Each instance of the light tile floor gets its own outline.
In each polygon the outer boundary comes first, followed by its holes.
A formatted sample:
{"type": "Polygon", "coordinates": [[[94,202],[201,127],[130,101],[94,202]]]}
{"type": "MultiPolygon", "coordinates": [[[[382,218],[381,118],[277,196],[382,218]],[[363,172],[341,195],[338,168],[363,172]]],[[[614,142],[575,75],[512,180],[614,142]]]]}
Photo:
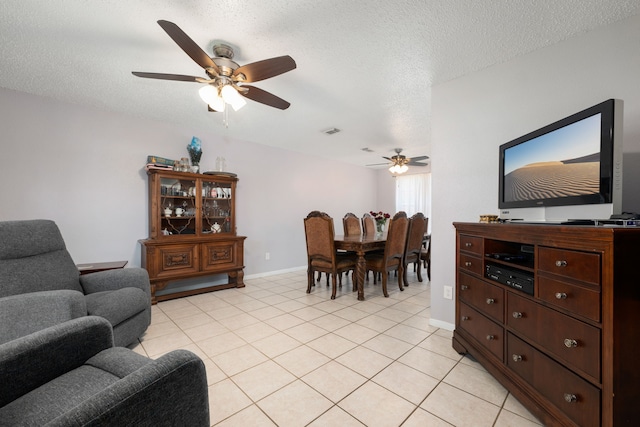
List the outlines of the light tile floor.
{"type": "Polygon", "coordinates": [[[408,272],[410,286],[400,293],[394,277],[389,280],[389,298],[383,298],[380,284],[365,283],[365,301],[358,301],[349,280],[345,278],[335,300],[330,300],[330,287],[325,287],[325,277],[310,293],[306,294],[306,270],[244,281],[246,288],[224,290],[162,302],[152,307],[152,324],[133,350],[153,358],[175,349],[186,349],[194,352],[204,360],[207,371],[212,426],[406,426],[512,426],[523,427],[541,424],[482,367],[471,358],[461,356],[451,348],[451,332],[430,326],[430,282],[419,283],[414,272],[408,272]]]}

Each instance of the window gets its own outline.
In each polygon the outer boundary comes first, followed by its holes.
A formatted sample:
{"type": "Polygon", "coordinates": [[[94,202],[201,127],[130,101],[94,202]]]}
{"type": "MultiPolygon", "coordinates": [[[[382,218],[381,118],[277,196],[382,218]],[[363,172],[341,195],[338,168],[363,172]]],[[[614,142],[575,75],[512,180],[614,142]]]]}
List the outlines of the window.
{"type": "Polygon", "coordinates": [[[396,211],[405,211],[409,217],[418,212],[422,212],[426,218],[430,218],[431,214],[431,173],[424,174],[402,175],[396,177],[396,211]]]}

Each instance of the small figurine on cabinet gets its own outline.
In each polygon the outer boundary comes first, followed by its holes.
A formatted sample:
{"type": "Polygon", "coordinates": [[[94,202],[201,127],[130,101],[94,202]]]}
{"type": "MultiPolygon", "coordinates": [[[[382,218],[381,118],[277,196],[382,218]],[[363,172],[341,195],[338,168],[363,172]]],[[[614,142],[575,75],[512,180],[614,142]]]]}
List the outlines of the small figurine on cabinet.
{"type": "Polygon", "coordinates": [[[164,209],[164,215],[167,217],[171,216],[172,212],[172,209],[168,207],[164,209]]]}
{"type": "Polygon", "coordinates": [[[221,227],[217,222],[213,222],[215,223],[211,226],[211,231],[214,233],[220,233],[221,231],[221,227]]]}

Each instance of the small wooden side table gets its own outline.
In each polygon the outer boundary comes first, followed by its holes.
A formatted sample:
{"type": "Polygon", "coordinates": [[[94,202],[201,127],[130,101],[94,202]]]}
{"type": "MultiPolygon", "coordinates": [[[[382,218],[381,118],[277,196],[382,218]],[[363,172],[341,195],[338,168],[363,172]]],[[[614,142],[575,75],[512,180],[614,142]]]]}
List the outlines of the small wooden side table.
{"type": "Polygon", "coordinates": [[[76,265],[81,275],[102,271],[116,269],[124,268],[128,261],[116,261],[112,262],[106,262],[90,263],[78,264],[76,265]]]}

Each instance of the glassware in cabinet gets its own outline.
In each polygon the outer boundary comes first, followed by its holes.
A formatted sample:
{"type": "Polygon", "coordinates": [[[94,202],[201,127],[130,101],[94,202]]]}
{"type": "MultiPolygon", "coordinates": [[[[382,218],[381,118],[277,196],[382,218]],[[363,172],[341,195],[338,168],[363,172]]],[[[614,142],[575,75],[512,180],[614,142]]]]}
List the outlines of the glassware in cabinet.
{"type": "Polygon", "coordinates": [[[197,185],[196,180],[173,177],[160,177],[159,182],[160,190],[158,212],[160,228],[161,234],[165,236],[191,234],[196,234],[197,226],[196,227],[197,207],[196,193],[197,185]]]}
{"type": "Polygon", "coordinates": [[[202,194],[202,217],[203,233],[230,233],[235,231],[233,210],[234,208],[233,193],[235,182],[207,181],[203,181],[202,194]]]}

